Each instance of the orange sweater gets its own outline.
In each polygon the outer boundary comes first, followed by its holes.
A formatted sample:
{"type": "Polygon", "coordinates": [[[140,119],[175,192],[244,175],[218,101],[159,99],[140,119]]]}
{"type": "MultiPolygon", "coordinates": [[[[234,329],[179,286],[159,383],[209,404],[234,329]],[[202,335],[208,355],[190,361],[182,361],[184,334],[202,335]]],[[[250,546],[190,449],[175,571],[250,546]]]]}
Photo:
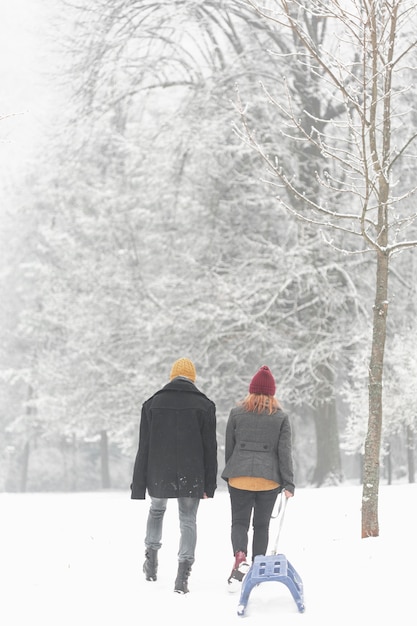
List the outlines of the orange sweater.
{"type": "Polygon", "coordinates": [[[251,491],[265,491],[274,489],[280,486],[275,481],[259,477],[242,476],[238,477],[229,478],[228,482],[230,486],[239,489],[251,491]]]}

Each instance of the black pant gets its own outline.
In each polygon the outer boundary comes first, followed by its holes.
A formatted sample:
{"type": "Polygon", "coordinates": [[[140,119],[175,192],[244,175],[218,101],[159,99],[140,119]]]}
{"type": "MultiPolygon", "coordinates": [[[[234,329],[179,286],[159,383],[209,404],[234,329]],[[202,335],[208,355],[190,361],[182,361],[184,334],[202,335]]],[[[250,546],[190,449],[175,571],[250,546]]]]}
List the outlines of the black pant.
{"type": "Polygon", "coordinates": [[[252,561],[256,555],[265,555],[267,550],[269,538],[269,526],[271,517],[277,497],[279,492],[279,488],[266,491],[252,491],[237,489],[229,486],[229,490],[231,502],[232,521],[231,532],[231,538],[234,555],[237,551],[242,551],[247,555],[248,543],[248,534],[251,517],[253,510],[253,528],[252,561]]]}

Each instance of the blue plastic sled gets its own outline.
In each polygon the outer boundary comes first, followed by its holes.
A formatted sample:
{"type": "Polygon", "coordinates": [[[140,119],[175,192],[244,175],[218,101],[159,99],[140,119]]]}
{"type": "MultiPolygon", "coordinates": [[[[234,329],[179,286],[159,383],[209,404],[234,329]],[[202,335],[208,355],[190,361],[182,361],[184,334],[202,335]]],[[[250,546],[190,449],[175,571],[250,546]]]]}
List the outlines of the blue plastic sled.
{"type": "Polygon", "coordinates": [[[250,593],[254,587],[264,582],[274,581],[282,583],[288,587],[297,605],[299,612],[304,612],[303,584],[299,575],[291,564],[283,554],[277,554],[265,556],[256,556],[252,565],[243,579],[239,604],[237,612],[239,616],[243,616],[248,602],[250,593]]]}

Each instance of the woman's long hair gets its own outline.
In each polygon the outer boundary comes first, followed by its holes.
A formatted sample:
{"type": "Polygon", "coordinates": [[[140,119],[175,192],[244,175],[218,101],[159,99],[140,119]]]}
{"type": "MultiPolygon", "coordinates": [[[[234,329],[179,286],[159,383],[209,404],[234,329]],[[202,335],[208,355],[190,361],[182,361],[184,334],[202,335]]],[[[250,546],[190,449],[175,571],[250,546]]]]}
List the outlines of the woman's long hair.
{"type": "Polygon", "coordinates": [[[276,412],[277,410],[282,408],[280,404],[277,399],[273,396],[271,396],[260,394],[249,393],[244,400],[240,403],[244,408],[248,412],[264,413],[268,413],[270,415],[276,412]]]}

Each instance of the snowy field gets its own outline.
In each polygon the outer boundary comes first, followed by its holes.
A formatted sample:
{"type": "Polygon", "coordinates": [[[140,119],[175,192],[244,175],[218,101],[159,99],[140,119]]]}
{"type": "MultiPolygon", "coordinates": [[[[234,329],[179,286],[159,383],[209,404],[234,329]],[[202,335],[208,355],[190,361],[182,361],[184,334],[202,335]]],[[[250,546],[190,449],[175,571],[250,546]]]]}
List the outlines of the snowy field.
{"type": "MultiPolygon", "coordinates": [[[[0,612],[2,626],[108,626],[178,624],[182,626],[205,624],[225,624],[323,626],[394,623],[403,626],[416,626],[416,609],[413,603],[417,579],[417,485],[403,484],[380,488],[380,538],[360,540],[360,510],[361,488],[357,486],[316,489],[298,489],[287,507],[278,551],[284,553],[299,573],[304,583],[305,613],[300,613],[287,587],[279,582],[265,582],[252,590],[244,617],[237,616],[238,594],[228,593],[226,581],[233,563],[229,538],[230,515],[227,491],[218,491],[214,499],[201,502],[198,517],[198,542],[196,560],[189,582],[190,593],[184,596],[173,593],[178,535],[176,501],[170,501],[164,524],[164,544],[161,550],[158,582],[146,582],[142,573],[144,532],[149,501],[131,501],[127,492],[67,494],[0,494],[1,533],[0,544],[1,601],[0,612]]],[[[275,533],[274,522],[271,527],[271,544],[275,533]]]]}

